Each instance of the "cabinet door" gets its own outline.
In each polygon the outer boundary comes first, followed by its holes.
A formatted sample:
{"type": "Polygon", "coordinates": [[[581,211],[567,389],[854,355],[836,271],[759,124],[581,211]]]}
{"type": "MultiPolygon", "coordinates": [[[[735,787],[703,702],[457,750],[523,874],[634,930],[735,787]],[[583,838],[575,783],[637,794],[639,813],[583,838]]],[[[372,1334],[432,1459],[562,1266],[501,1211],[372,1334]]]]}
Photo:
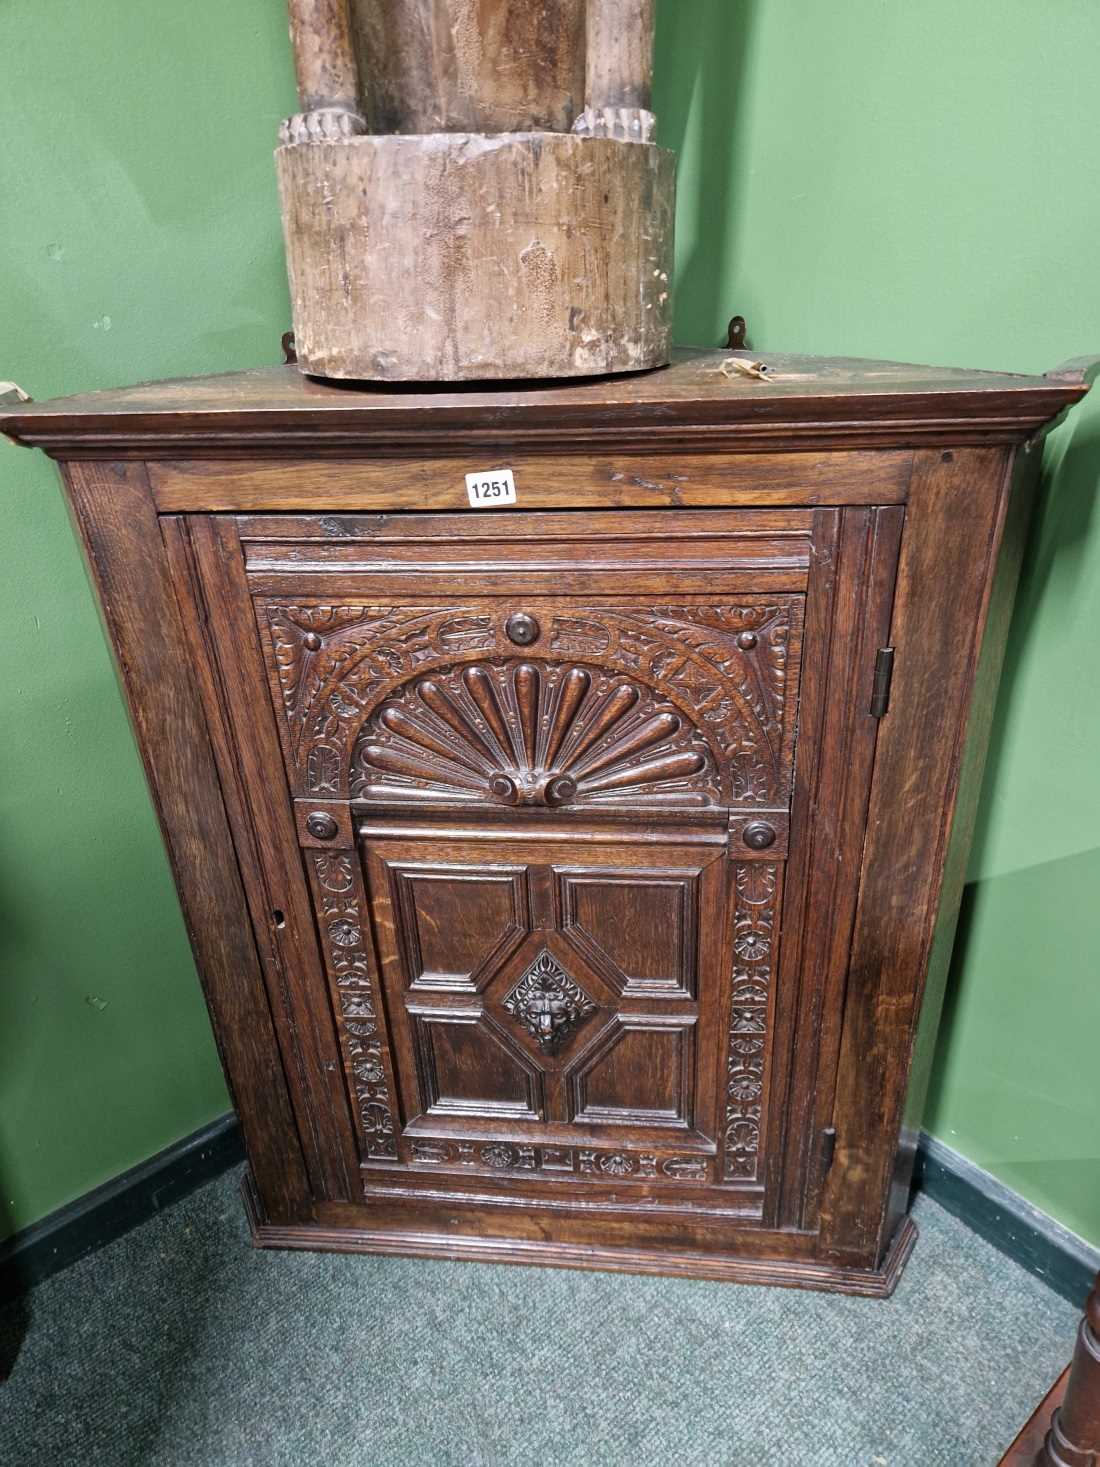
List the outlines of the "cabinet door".
{"type": "Polygon", "coordinates": [[[691,1173],[704,1176],[717,1138],[715,1049],[722,983],[721,940],[725,855],[721,847],[591,845],[562,840],[501,842],[471,834],[459,839],[392,839],[367,832],[363,843],[405,1134],[434,1140],[409,1147],[412,1160],[435,1162],[460,1155],[494,1164],[541,1161],[541,1148],[595,1147],[690,1148],[700,1156],[691,1173]],[[443,1142],[510,1142],[512,1147],[438,1146],[443,1142]]]}
{"type": "Polygon", "coordinates": [[[592,1216],[620,1209],[774,1224],[812,1222],[814,1133],[829,1104],[827,997],[839,959],[817,914],[858,871],[815,870],[810,810],[832,817],[851,851],[874,734],[832,697],[888,606],[889,566],[873,575],[876,511],[859,511],[845,535],[841,512],[794,510],[603,515],[247,517],[238,522],[246,588],[253,605],[316,922],[364,1197],[500,1197],[592,1216]],[[799,958],[794,969],[781,966],[781,937],[799,958]]]}

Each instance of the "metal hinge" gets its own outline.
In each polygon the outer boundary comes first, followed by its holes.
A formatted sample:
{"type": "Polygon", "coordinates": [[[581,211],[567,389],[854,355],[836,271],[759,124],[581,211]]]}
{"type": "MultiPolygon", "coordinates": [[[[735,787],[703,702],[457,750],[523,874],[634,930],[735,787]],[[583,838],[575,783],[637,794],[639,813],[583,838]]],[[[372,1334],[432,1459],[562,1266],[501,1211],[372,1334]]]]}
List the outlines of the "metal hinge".
{"type": "Polygon", "coordinates": [[[870,716],[880,719],[888,712],[894,659],[894,650],[891,646],[877,649],[875,661],[872,695],[869,710],[870,716]]]}

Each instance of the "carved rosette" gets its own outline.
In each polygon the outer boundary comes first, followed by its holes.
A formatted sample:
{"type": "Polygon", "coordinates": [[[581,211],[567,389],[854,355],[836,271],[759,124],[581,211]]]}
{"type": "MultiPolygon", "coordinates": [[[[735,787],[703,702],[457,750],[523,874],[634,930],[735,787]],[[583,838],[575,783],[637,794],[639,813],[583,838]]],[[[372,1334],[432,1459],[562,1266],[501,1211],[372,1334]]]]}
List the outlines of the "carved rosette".
{"type": "Polygon", "coordinates": [[[453,1169],[462,1168],[493,1172],[541,1172],[552,1175],[564,1173],[593,1181],[628,1180],[643,1182],[662,1178],[685,1182],[705,1182],[709,1180],[710,1166],[706,1157],[663,1152],[601,1151],[589,1148],[549,1147],[500,1143],[485,1144],[432,1139],[412,1141],[409,1152],[412,1164],[453,1169]]]}
{"type": "Polygon", "coordinates": [[[302,793],[375,799],[379,786],[426,799],[555,804],[671,804],[682,807],[784,803],[790,790],[802,599],[778,595],[729,605],[601,606],[588,613],[547,611],[539,644],[520,662],[504,631],[505,613],[466,606],[441,608],[265,602],[260,605],[261,628],[277,680],[288,763],[302,793]]]}
{"type": "Polygon", "coordinates": [[[757,1179],[761,1139],[762,1110],[765,1082],[765,1057],[770,995],[773,979],[780,880],[777,864],[747,861],[734,867],[735,901],[733,923],[734,962],[728,1042],[723,1167],[726,1181],[751,1181],[757,1179]]]}
{"type": "Polygon", "coordinates": [[[389,1077],[386,1068],[383,1037],[378,1020],[379,1009],[367,953],[366,913],[356,857],[350,852],[312,852],[309,857],[319,912],[322,943],[336,1014],[338,1032],[354,1100],[364,1157],[373,1160],[397,1160],[397,1153],[389,1077]]]}

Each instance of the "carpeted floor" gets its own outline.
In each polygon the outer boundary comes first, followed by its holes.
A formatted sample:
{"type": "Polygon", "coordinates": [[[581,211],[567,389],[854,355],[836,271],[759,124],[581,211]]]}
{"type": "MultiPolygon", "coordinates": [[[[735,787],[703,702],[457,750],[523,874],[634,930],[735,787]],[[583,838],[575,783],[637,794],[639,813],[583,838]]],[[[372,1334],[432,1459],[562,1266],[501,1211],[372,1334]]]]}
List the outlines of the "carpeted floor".
{"type": "Polygon", "coordinates": [[[1071,1355],[1076,1311],[925,1199],[917,1202],[921,1240],[893,1300],[887,1302],[663,1279],[478,1265],[251,1251],[233,1176],[228,1176],[42,1286],[0,1316],[6,1346],[26,1331],[10,1379],[0,1390],[0,1460],[9,1467],[271,1467],[530,1464],[534,1467],[671,1464],[681,1467],[991,1467],[1071,1355]]]}

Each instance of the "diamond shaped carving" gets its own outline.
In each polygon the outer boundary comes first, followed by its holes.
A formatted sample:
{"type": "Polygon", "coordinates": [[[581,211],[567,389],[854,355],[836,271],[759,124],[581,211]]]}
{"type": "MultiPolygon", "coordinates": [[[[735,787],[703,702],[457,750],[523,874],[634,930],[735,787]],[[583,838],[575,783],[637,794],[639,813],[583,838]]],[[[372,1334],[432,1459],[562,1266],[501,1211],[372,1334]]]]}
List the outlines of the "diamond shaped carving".
{"type": "Polygon", "coordinates": [[[547,950],[543,949],[503,1000],[503,1007],[516,1022],[524,1027],[545,1053],[554,1053],[570,1035],[598,1006],[574,979],[570,977],[547,950]]]}

